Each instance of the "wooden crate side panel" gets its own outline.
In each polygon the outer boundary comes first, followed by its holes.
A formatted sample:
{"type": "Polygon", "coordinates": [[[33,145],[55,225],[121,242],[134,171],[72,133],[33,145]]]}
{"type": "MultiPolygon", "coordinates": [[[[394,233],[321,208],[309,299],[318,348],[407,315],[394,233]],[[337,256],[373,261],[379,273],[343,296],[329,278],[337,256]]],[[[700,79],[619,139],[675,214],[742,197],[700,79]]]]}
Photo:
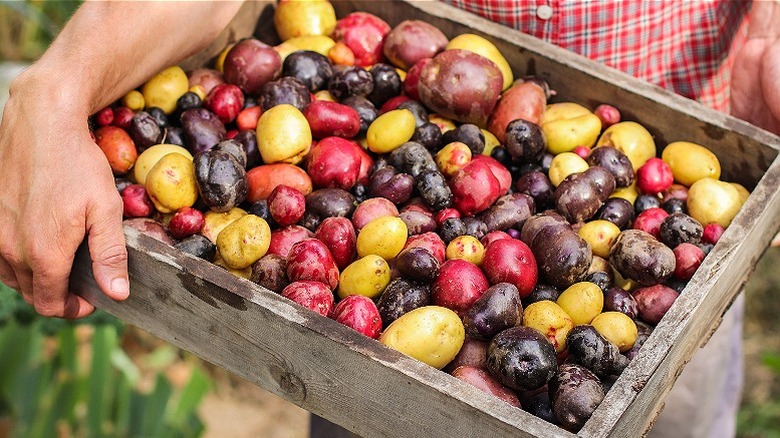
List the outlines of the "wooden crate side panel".
{"type": "Polygon", "coordinates": [[[320,316],[250,282],[239,278],[212,264],[192,257],[130,229],[126,229],[133,293],[127,301],[119,303],[107,299],[98,289],[91,274],[88,252],[85,247],[80,248],[73,274],[79,293],[100,308],[276,394],[361,436],[418,436],[425,430],[425,436],[498,436],[543,437],[562,436],[551,425],[444,373],[394,351],[332,320],[320,316]]]}

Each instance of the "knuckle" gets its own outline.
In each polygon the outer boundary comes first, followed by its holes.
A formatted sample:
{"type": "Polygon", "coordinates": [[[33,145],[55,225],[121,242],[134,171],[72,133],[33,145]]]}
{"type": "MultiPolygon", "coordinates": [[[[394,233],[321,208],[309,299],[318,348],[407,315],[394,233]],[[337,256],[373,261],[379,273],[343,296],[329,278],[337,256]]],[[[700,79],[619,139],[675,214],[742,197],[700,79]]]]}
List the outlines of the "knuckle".
{"type": "Polygon", "coordinates": [[[124,245],[117,243],[112,243],[99,249],[93,258],[94,263],[114,267],[121,267],[127,265],[127,251],[124,245]]]}
{"type": "Polygon", "coordinates": [[[64,305],[61,303],[57,303],[49,300],[41,299],[36,296],[34,300],[34,306],[35,310],[39,315],[47,317],[62,317],[64,305]]]}

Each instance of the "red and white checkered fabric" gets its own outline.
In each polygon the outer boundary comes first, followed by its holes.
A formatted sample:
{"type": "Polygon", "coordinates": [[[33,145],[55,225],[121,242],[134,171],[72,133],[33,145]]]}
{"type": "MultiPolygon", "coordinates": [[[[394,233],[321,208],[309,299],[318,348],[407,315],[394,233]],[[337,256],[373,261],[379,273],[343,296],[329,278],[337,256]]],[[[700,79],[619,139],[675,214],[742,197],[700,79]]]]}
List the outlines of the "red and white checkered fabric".
{"type": "Polygon", "coordinates": [[[450,4],[519,30],[668,89],[722,111],[728,111],[730,77],[736,48],[744,42],[746,35],[746,18],[751,2],[744,0],[442,0],[450,4]],[[549,19],[543,12],[553,11],[549,19]],[[538,13],[541,6],[543,13],[538,13]]]}

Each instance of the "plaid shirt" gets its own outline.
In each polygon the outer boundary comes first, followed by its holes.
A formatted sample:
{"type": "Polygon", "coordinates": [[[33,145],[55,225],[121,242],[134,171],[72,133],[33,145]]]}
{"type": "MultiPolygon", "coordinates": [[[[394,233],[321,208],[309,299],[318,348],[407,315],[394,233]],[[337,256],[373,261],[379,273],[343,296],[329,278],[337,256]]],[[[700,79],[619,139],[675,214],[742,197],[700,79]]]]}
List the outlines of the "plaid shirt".
{"type": "Polygon", "coordinates": [[[746,39],[746,19],[751,1],[741,0],[442,0],[453,5],[547,41],[668,89],[722,111],[728,111],[730,77],[736,50],[746,39]]]}

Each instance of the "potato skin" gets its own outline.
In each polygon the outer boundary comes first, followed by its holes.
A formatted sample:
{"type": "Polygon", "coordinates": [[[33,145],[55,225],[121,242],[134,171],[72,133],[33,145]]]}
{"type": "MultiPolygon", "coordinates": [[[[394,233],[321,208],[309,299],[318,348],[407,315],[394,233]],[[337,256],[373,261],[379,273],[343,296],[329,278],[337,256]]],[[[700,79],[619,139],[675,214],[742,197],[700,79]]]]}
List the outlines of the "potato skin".
{"type": "Polygon", "coordinates": [[[465,331],[460,318],[454,311],[443,307],[435,306],[424,306],[407,313],[396,320],[381,334],[379,341],[385,345],[438,369],[442,368],[452,361],[462,346],[465,339],[465,331]]]}
{"type": "Polygon", "coordinates": [[[563,364],[558,369],[557,373],[550,383],[549,387],[554,413],[561,427],[572,432],[578,431],[590,417],[605,396],[601,383],[596,375],[583,366],[574,364],[563,364]]]}
{"type": "Polygon", "coordinates": [[[616,187],[615,178],[609,171],[599,166],[593,166],[583,172],[570,175],[559,184],[554,193],[556,209],[571,223],[581,222],[590,219],[599,209],[616,187]]]}
{"type": "Polygon", "coordinates": [[[227,266],[234,269],[243,269],[250,266],[265,255],[270,245],[271,232],[269,226],[265,220],[253,214],[246,214],[224,228],[217,237],[217,245],[220,255],[227,266]]]}
{"type": "Polygon", "coordinates": [[[610,252],[609,261],[623,277],[628,278],[646,286],[662,283],[673,274],[676,263],[675,255],[671,249],[646,232],[635,229],[623,230],[616,240],[610,252]]]}

